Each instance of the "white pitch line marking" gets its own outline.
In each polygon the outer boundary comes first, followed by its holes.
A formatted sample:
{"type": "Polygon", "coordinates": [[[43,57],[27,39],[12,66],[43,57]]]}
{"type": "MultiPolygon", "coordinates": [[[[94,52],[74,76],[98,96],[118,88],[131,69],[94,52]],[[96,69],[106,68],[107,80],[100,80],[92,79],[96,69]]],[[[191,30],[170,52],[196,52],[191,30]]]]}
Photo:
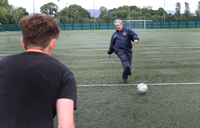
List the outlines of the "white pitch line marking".
{"type": "MultiPolygon", "coordinates": [[[[76,85],[79,87],[92,87],[97,86],[101,87],[102,86],[134,86],[139,84],[94,84],[92,85],[76,85]]],[[[195,82],[197,83],[158,83],[146,84],[149,85],[191,85],[200,84],[200,82],[195,82]]]]}

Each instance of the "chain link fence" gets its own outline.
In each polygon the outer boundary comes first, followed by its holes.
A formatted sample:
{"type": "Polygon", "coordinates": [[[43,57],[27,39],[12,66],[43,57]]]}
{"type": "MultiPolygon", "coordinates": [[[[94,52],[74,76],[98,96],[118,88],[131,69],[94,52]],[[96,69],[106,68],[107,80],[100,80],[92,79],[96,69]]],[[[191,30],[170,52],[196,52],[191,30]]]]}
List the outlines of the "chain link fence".
{"type": "MultiPolygon", "coordinates": [[[[164,29],[181,28],[200,28],[200,21],[180,21],[175,22],[130,22],[130,28],[133,29],[164,29]],[[145,25],[143,24],[146,23],[145,25]]],[[[99,22],[93,23],[73,23],[61,22],[60,25],[60,29],[63,30],[103,30],[116,29],[113,22],[111,23],[97,23],[99,22]]],[[[21,30],[18,24],[1,24],[0,27],[0,31],[21,31],[21,30]]],[[[127,28],[129,28],[129,22],[124,22],[123,25],[127,28]]]]}

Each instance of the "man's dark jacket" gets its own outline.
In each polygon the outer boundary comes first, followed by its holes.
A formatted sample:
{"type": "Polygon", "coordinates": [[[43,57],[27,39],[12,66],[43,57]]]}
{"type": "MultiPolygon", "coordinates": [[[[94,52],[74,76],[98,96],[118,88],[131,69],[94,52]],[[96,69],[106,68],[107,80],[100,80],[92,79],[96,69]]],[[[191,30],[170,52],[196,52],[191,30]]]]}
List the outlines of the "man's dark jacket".
{"type": "Polygon", "coordinates": [[[132,53],[132,46],[131,39],[133,42],[136,38],[139,41],[138,35],[132,30],[127,28],[123,27],[121,31],[116,30],[113,34],[111,38],[110,47],[108,52],[106,53],[111,54],[114,52],[128,52],[132,53]]]}

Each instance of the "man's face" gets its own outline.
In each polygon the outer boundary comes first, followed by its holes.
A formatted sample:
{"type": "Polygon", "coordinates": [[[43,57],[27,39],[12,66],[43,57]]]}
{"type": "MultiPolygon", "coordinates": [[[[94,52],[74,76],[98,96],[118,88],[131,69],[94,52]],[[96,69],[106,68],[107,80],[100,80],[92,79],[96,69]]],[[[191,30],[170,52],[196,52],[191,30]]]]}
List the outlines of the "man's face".
{"type": "Polygon", "coordinates": [[[115,26],[118,31],[121,31],[123,27],[123,25],[118,22],[117,23],[116,21],[115,26]]]}

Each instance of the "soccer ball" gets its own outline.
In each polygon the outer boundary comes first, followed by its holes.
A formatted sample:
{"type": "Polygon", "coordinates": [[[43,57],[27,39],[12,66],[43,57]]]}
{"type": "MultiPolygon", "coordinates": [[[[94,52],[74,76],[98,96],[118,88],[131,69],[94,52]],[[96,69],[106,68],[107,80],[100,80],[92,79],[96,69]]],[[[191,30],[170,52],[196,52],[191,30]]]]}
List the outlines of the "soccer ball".
{"type": "Polygon", "coordinates": [[[140,83],[137,87],[139,93],[144,94],[147,92],[148,88],[146,84],[142,83],[140,83]]]}

